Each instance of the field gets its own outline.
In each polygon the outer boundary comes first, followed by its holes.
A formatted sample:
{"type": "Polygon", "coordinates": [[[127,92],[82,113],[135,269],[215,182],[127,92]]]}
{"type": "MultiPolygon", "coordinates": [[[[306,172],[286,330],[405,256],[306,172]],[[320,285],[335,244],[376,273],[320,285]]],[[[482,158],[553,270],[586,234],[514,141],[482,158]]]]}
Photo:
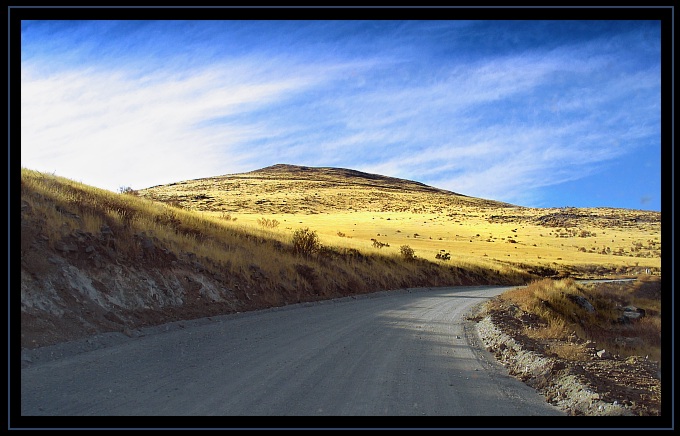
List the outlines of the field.
{"type": "Polygon", "coordinates": [[[334,168],[311,168],[279,165],[249,173],[182,182],[137,191],[124,187],[116,194],[52,175],[23,169],[21,184],[21,261],[22,343],[32,347],[95,333],[164,322],[400,288],[491,284],[520,285],[542,278],[605,278],[661,275],[660,213],[617,209],[531,209],[462,195],[410,181],[334,168]]]}
{"type": "Polygon", "coordinates": [[[518,266],[542,275],[568,275],[576,277],[608,277],[643,273],[660,274],[661,240],[660,213],[608,208],[572,208],[536,209],[468,197],[409,181],[333,168],[312,168],[279,165],[250,173],[187,181],[138,191],[141,196],[237,223],[245,230],[266,229],[273,237],[285,240],[298,228],[308,228],[317,232],[322,244],[356,249],[368,253],[398,253],[404,244],[413,249],[416,256],[434,262],[476,264],[496,268],[505,265],[518,266]]]}

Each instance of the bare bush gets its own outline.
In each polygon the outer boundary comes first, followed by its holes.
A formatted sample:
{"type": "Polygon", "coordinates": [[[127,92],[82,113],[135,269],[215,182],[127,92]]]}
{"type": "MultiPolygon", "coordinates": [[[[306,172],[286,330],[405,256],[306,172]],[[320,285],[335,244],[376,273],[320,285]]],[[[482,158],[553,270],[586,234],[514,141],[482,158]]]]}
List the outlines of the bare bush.
{"type": "Polygon", "coordinates": [[[118,192],[122,194],[125,194],[137,196],[138,195],[138,191],[137,191],[132,188],[128,186],[121,186],[120,188],[119,186],[118,192]]]}
{"type": "Polygon", "coordinates": [[[400,252],[404,260],[409,261],[414,260],[416,256],[415,255],[415,251],[408,245],[402,245],[400,248],[400,252]]]}
{"type": "Polygon", "coordinates": [[[378,248],[382,248],[386,246],[389,247],[389,243],[384,243],[379,241],[375,239],[371,239],[373,247],[378,248]]]}
{"type": "Polygon", "coordinates": [[[319,251],[321,245],[316,231],[311,231],[308,227],[303,229],[298,229],[294,231],[292,239],[293,249],[294,253],[308,257],[314,253],[319,251]]]}
{"type": "Polygon", "coordinates": [[[445,250],[441,250],[443,251],[441,252],[436,254],[435,257],[437,259],[443,260],[447,261],[451,259],[450,253],[446,252],[443,252],[445,250]]]}
{"type": "Polygon", "coordinates": [[[278,220],[265,218],[264,217],[260,219],[257,219],[257,223],[264,228],[269,228],[273,229],[277,227],[280,224],[278,220]]]}

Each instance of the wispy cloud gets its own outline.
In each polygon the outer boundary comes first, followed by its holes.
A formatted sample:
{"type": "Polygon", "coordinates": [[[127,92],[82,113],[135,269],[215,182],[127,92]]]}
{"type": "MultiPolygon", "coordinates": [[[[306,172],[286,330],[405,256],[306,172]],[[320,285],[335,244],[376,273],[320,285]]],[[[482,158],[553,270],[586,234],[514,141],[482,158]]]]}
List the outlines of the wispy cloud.
{"type": "Polygon", "coordinates": [[[138,188],[174,181],[249,170],[279,162],[346,167],[413,179],[465,194],[523,204],[542,202],[537,187],[547,187],[586,177],[613,160],[622,158],[645,146],[658,146],[660,111],[660,70],[654,26],[619,28],[609,22],[602,30],[569,35],[567,24],[536,26],[527,31],[500,23],[493,26],[478,22],[400,23],[345,22],[279,23],[217,22],[200,28],[184,22],[181,33],[170,23],[112,24],[104,25],[107,40],[90,24],[24,30],[55,35],[58,42],[47,45],[68,54],[63,61],[29,38],[22,60],[22,164],[50,171],[110,189],[126,184],[138,188]],[[76,36],[85,40],[84,44],[68,44],[76,36]],[[539,37],[550,30],[554,38],[539,37]],[[468,42],[479,39],[477,50],[468,42]],[[107,55],[96,56],[101,47],[107,55]]]}
{"type": "Polygon", "coordinates": [[[293,71],[276,75],[260,71],[245,64],[220,65],[188,71],[163,71],[149,76],[133,77],[126,70],[104,71],[93,69],[70,71],[44,77],[35,77],[30,65],[24,65],[22,72],[22,160],[56,168],[63,174],[83,174],[83,180],[111,189],[134,180],[139,185],[170,182],[178,178],[197,177],[218,173],[239,160],[239,155],[248,142],[277,134],[264,121],[256,119],[238,123],[228,121],[232,117],[258,110],[275,102],[279,103],[296,94],[317,86],[328,71],[319,66],[315,70],[293,71]]]}

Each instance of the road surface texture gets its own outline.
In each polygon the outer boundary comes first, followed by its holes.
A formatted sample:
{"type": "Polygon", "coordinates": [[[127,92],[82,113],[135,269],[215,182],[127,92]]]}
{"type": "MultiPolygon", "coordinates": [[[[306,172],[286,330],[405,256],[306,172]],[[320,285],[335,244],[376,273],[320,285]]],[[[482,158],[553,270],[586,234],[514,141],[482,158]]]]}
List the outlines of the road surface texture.
{"type": "Polygon", "coordinates": [[[465,287],[401,290],[210,318],[145,329],[140,335],[83,352],[76,352],[83,343],[48,347],[25,359],[21,372],[21,415],[80,416],[128,415],[205,416],[219,415],[250,416],[554,416],[565,415],[524,383],[510,376],[483,347],[464,315],[475,305],[511,288],[475,286],[465,287]]]}

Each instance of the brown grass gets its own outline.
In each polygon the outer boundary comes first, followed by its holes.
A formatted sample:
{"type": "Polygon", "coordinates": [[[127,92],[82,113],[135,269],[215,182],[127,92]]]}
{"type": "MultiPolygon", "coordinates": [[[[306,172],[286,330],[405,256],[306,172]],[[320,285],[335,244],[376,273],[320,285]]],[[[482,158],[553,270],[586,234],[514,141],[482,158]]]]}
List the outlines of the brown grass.
{"type": "Polygon", "coordinates": [[[338,237],[336,229],[332,237],[320,236],[313,247],[302,250],[296,244],[294,236],[305,229],[316,236],[316,230],[304,224],[260,216],[251,221],[230,216],[227,220],[222,213],[216,214],[171,206],[177,202],[160,202],[127,193],[115,193],[95,188],[60,177],[22,169],[22,224],[32,230],[22,233],[22,247],[27,247],[38,238],[45,238],[52,250],[61,242],[74,238],[78,231],[100,236],[105,225],[113,232],[112,243],[120,261],[141,262],[146,260],[140,241],[140,235],[154,240],[156,246],[183,258],[189,256],[210,274],[220,278],[231,288],[246,289],[264,304],[278,305],[308,299],[316,299],[406,287],[493,283],[522,284],[533,277],[520,269],[509,267],[492,267],[464,261],[443,263],[421,258],[406,261],[396,252],[372,247],[369,241],[358,241],[357,245],[338,243],[354,239],[338,237]]]}
{"type": "MultiPolygon", "coordinates": [[[[555,339],[565,340],[573,334],[601,349],[623,356],[648,356],[654,360],[659,360],[661,341],[660,278],[651,276],[641,276],[638,282],[616,283],[580,284],[571,279],[557,281],[546,279],[534,282],[526,287],[513,290],[501,296],[500,300],[517,306],[524,311],[538,315],[541,321],[525,329],[525,334],[533,338],[546,340],[555,339]],[[630,305],[646,310],[645,317],[628,322],[622,322],[623,308],[630,305]],[[590,312],[575,300],[576,295],[586,300],[594,307],[595,311],[590,312]]],[[[552,351],[573,354],[579,354],[575,347],[563,347],[552,351]]]]}
{"type": "Polygon", "coordinates": [[[635,275],[648,269],[660,275],[660,213],[607,208],[586,209],[562,208],[533,209],[468,197],[411,182],[339,169],[299,167],[279,165],[258,171],[189,181],[139,190],[140,196],[162,202],[180,204],[185,208],[216,216],[229,214],[246,228],[263,228],[262,223],[275,220],[281,223],[276,232],[289,235],[298,228],[308,227],[317,232],[322,244],[355,249],[365,252],[399,253],[402,245],[411,247],[417,257],[435,262],[466,263],[499,270],[505,267],[551,277],[610,277],[635,275]],[[450,261],[436,257],[442,251],[450,254],[450,261]],[[385,245],[377,246],[375,239],[385,245]]]}

